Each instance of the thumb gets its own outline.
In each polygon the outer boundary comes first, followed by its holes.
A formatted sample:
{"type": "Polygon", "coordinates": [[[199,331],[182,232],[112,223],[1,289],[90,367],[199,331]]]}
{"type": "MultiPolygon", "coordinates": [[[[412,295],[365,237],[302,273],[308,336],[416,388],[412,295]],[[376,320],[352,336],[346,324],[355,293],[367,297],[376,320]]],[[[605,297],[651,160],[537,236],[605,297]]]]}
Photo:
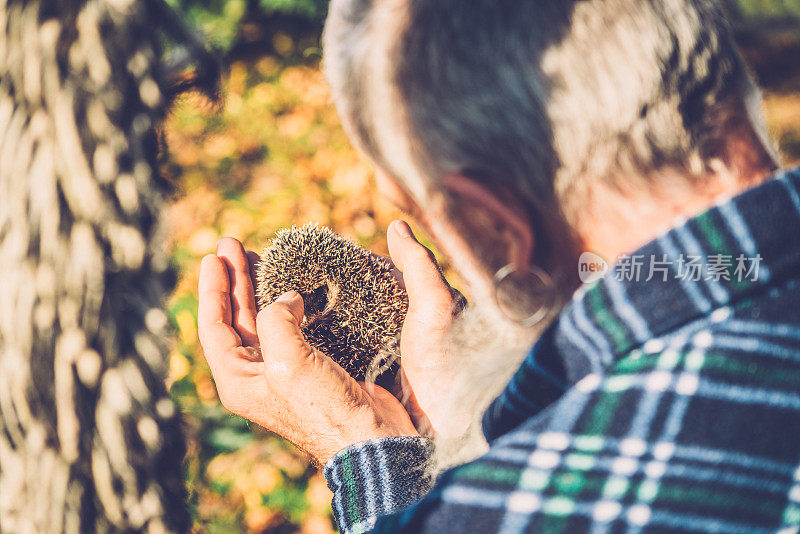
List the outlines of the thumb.
{"type": "Polygon", "coordinates": [[[449,311],[453,301],[449,285],[443,276],[431,252],[416,240],[408,224],[400,220],[392,221],[387,233],[388,248],[392,261],[402,274],[404,284],[408,293],[410,310],[422,306],[431,310],[439,310],[446,306],[449,311]]]}
{"type": "Polygon", "coordinates": [[[280,370],[290,371],[303,363],[307,358],[313,354],[313,350],[301,333],[300,324],[304,315],[304,305],[302,297],[295,291],[289,291],[259,312],[257,318],[257,331],[264,361],[267,366],[280,370]]]}

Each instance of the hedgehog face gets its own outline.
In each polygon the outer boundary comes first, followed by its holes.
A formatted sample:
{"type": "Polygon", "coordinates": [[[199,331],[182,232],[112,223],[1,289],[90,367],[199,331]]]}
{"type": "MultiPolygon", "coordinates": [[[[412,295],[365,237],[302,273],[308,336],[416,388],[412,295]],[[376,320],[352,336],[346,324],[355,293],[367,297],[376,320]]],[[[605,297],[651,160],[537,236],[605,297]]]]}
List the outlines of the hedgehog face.
{"type": "Polygon", "coordinates": [[[372,362],[397,355],[398,339],[407,308],[407,296],[394,277],[390,263],[324,228],[312,224],[299,228],[294,227],[280,231],[263,253],[257,271],[257,295],[259,308],[263,308],[287,291],[294,290],[301,294],[306,309],[301,329],[308,342],[335,360],[357,379],[364,379],[372,362]]]}
{"type": "Polygon", "coordinates": [[[300,292],[304,302],[305,312],[305,316],[304,321],[310,324],[324,319],[334,311],[337,304],[337,299],[339,291],[337,286],[329,280],[325,280],[320,285],[306,292],[300,292]]]}

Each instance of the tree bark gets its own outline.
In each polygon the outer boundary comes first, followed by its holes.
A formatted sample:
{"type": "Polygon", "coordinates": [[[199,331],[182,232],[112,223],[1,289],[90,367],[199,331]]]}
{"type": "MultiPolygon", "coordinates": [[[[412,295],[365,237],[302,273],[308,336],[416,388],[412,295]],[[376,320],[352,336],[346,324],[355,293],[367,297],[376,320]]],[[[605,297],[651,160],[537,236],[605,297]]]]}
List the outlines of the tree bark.
{"type": "Polygon", "coordinates": [[[167,105],[167,75],[160,61],[164,8],[160,0],[0,0],[0,532],[38,533],[132,531],[161,532],[189,529],[182,469],[184,446],[177,412],[165,389],[167,320],[161,304],[174,279],[163,245],[160,219],[169,185],[158,175],[156,125],[167,105]]]}

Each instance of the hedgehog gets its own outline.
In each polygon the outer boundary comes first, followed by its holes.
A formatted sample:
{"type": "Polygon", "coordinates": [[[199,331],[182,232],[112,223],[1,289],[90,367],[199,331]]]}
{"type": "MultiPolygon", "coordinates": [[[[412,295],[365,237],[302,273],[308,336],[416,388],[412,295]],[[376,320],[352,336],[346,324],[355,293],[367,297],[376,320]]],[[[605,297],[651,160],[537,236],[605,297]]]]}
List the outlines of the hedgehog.
{"type": "Polygon", "coordinates": [[[294,226],[279,231],[263,252],[256,269],[256,296],[259,309],[264,308],[285,292],[295,290],[303,297],[305,316],[301,324],[301,330],[307,342],[337,362],[356,380],[376,380],[380,375],[384,384],[396,369],[395,361],[399,355],[399,337],[408,306],[408,298],[393,272],[393,265],[388,259],[374,254],[324,227],[309,223],[301,227],[294,226]]]}

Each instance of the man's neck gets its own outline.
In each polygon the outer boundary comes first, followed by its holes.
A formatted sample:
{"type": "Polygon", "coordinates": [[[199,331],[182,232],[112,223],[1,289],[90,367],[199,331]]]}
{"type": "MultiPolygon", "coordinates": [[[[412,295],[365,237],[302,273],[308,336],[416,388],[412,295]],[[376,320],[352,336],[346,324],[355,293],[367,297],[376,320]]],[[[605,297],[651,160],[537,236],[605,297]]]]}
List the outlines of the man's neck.
{"type": "Polygon", "coordinates": [[[696,215],[719,203],[763,182],[770,176],[772,172],[759,172],[744,178],[734,178],[729,175],[715,175],[700,179],[691,179],[678,175],[662,174],[648,183],[642,181],[642,186],[620,190],[604,185],[596,187],[590,192],[585,212],[577,217],[576,228],[583,241],[583,249],[598,254],[610,263],[614,263],[620,256],[634,251],[683,221],[696,215]]]}

